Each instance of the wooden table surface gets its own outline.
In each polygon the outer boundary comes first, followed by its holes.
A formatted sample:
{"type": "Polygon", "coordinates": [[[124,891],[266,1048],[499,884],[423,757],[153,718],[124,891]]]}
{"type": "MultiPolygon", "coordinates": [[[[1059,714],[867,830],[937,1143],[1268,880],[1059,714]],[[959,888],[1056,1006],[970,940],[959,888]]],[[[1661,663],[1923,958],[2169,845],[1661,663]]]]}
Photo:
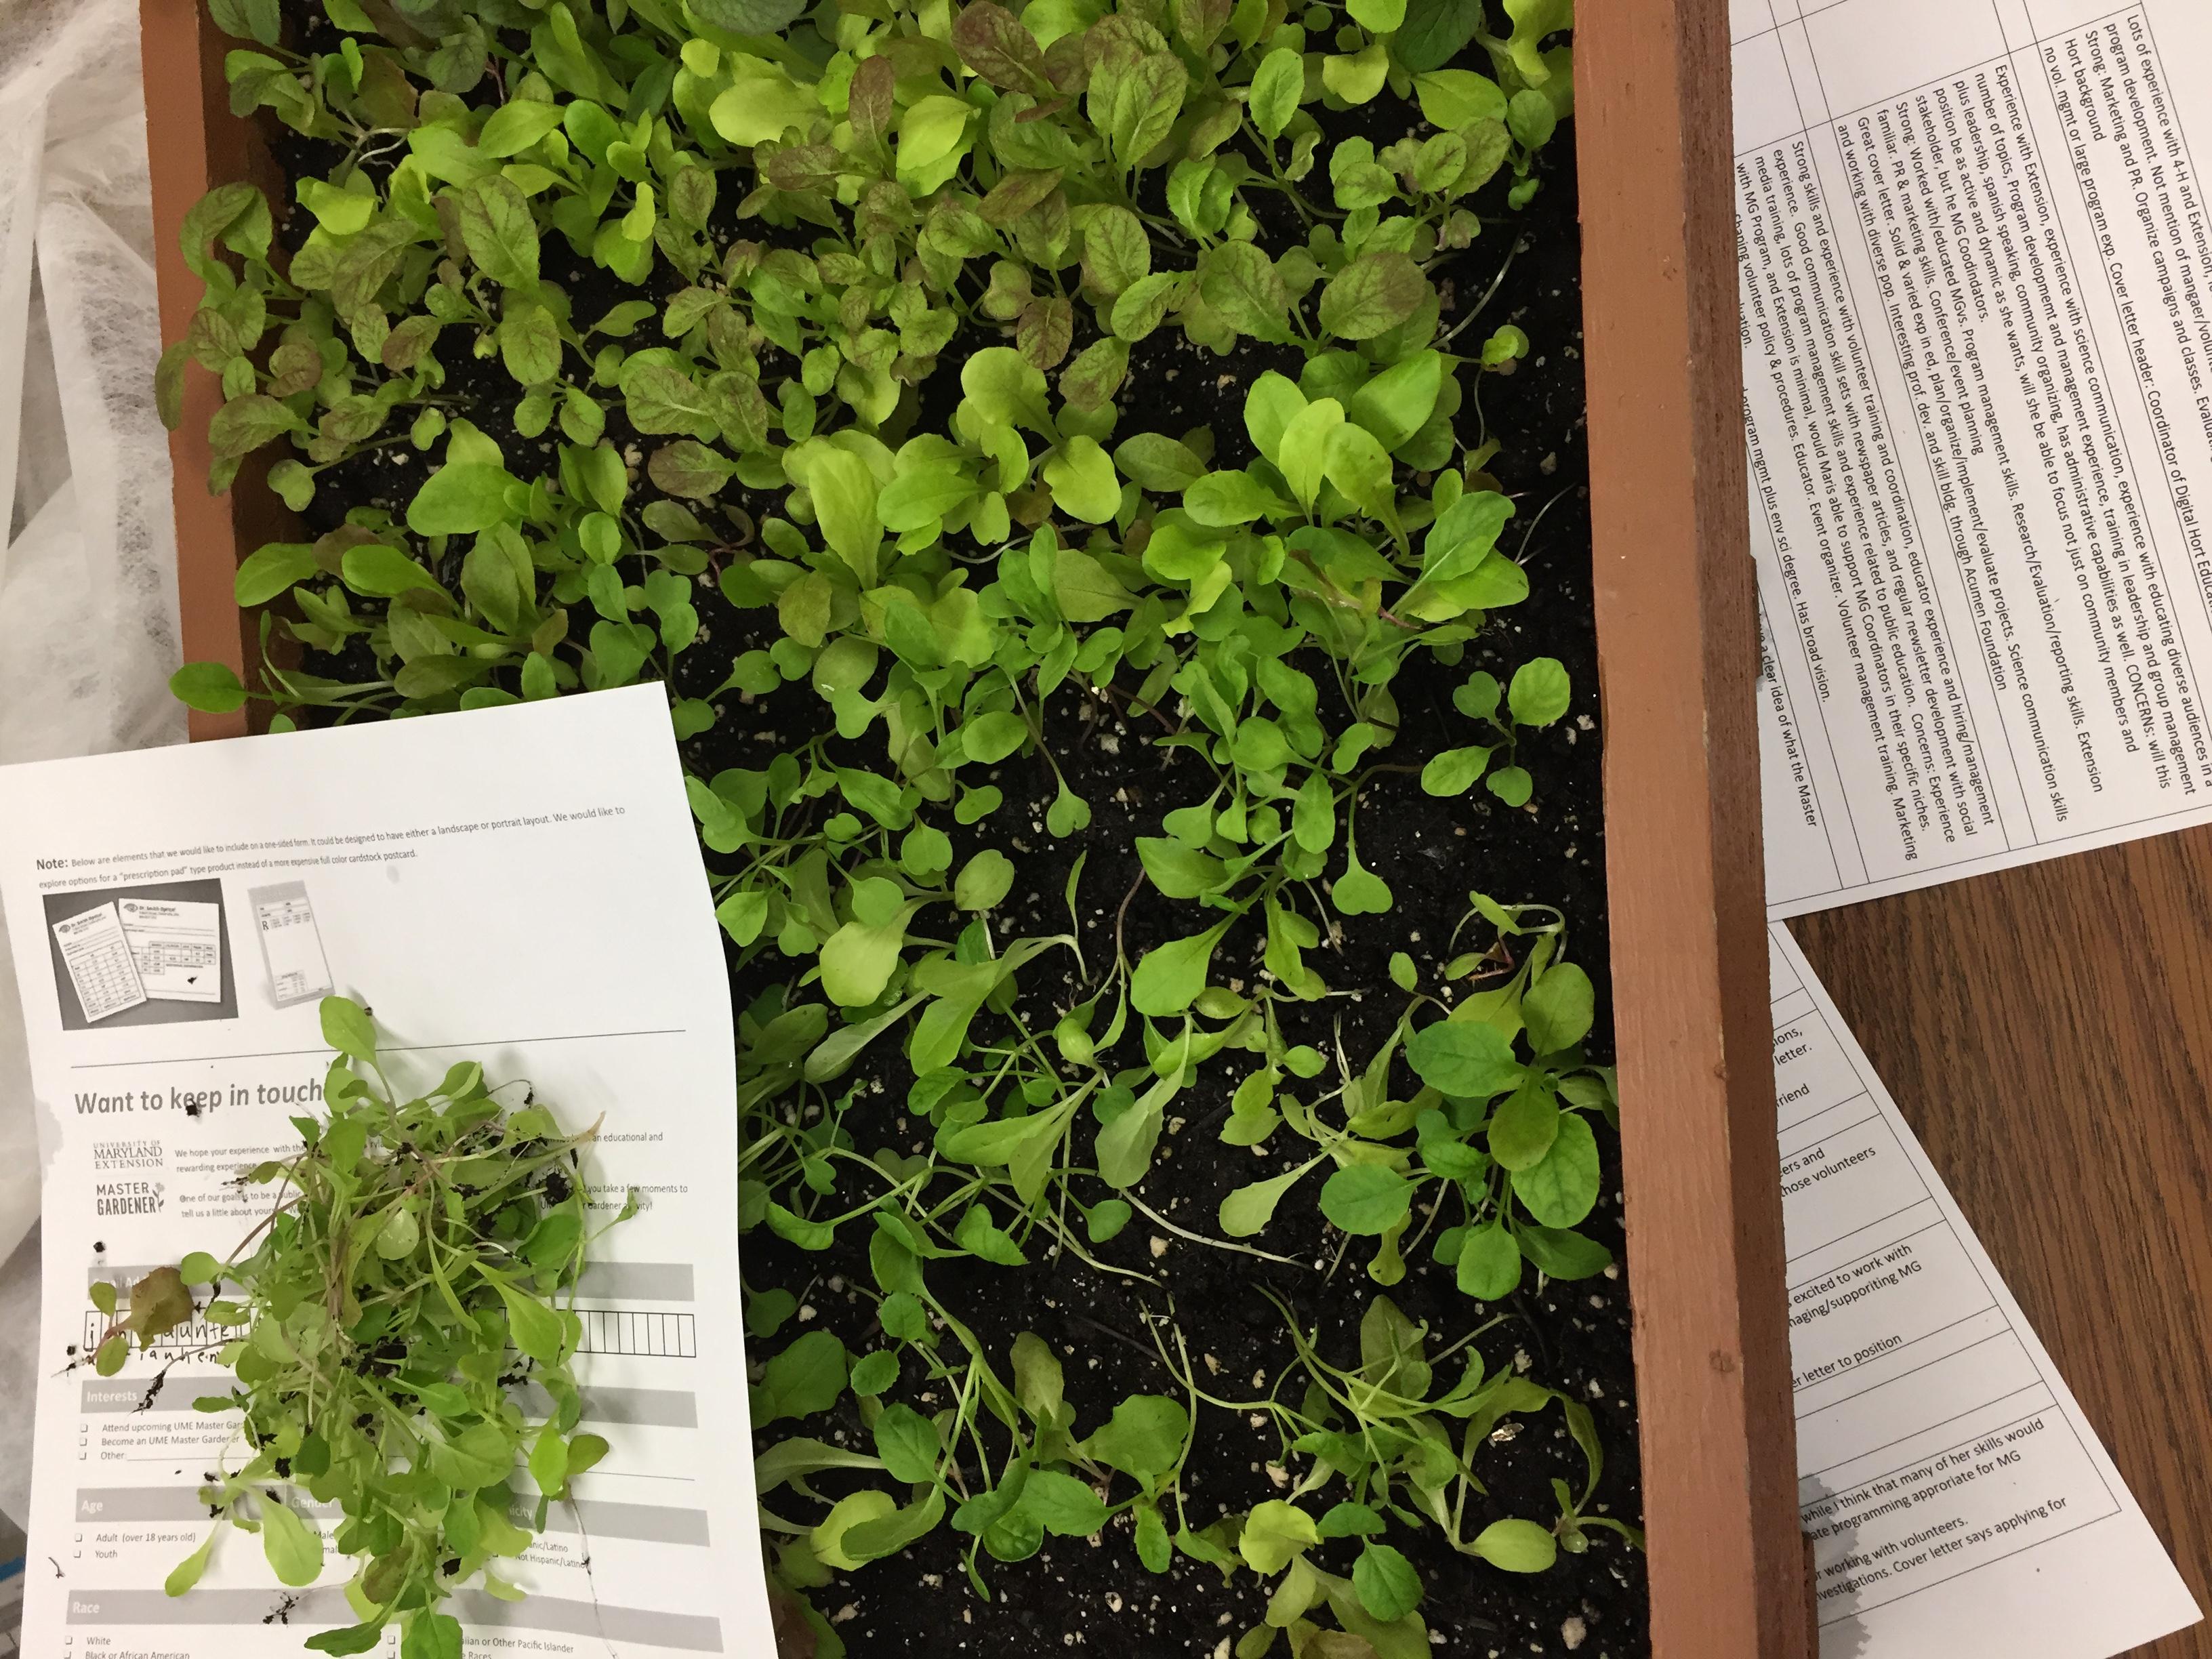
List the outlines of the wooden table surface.
{"type": "MultiPolygon", "coordinates": [[[[1796,920],[1791,928],[2074,1390],[2202,1606],[2212,1610],[2212,830],[2198,830],[2057,860],[1796,920]]],[[[2212,1659],[2212,1624],[2134,1651],[2145,1659],[2212,1659]]]]}

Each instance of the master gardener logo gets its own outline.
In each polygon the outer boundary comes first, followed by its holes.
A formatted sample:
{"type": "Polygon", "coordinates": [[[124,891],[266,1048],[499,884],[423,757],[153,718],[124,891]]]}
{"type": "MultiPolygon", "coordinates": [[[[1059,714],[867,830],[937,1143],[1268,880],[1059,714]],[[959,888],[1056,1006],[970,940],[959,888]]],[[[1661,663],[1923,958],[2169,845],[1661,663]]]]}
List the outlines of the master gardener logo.
{"type": "Polygon", "coordinates": [[[161,1182],[138,1179],[95,1182],[94,1188],[95,1214],[105,1217],[158,1214],[162,1206],[165,1189],[161,1182]]]}

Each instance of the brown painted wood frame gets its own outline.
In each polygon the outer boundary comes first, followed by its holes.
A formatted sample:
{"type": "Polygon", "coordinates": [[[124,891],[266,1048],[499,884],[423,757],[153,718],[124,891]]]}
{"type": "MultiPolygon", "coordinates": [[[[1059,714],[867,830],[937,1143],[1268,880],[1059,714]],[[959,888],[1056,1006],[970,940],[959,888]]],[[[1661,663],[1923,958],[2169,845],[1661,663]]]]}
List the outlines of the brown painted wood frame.
{"type": "MultiPolygon", "coordinates": [[[[185,213],[215,184],[249,179],[280,201],[283,181],[257,126],[231,116],[222,59],[230,45],[207,17],[203,0],[141,0],[141,44],[147,102],[160,316],[164,343],[182,339],[200,299],[201,285],[184,263],[180,232],[185,213]]],[[[186,374],[180,424],[169,436],[178,547],[180,627],[185,661],[222,661],[245,678],[246,665],[258,655],[258,618],[240,613],[234,597],[236,562],[267,541],[289,538],[289,515],[265,486],[268,457],[249,458],[231,492],[214,497],[207,487],[212,458],[208,422],[222,401],[216,378],[194,369],[186,374]]],[[[228,714],[189,714],[189,731],[193,740],[240,735],[248,729],[249,712],[228,714]]]]}
{"type": "Polygon", "coordinates": [[[1654,1644],[1661,1656],[1801,1656],[1811,1650],[1807,1564],[1800,1537],[1787,1334],[1753,691],[1757,665],[1754,576],[1747,542],[1726,0],[1598,0],[1577,18],[1576,79],[1597,624],[1603,692],[1609,899],[1654,1644]]]}
{"type": "MultiPolygon", "coordinates": [[[[1753,708],[1756,647],[1741,428],[1725,0],[1601,0],[1586,7],[1577,31],[1577,143],[1583,216],[1585,327],[1615,990],[1654,1644],[1660,1659],[1808,1659],[1806,1570],[1797,1527],[1763,911],[1753,708]]],[[[221,40],[194,0],[142,0],[164,337],[180,338],[199,294],[178,248],[182,216],[212,181],[276,177],[254,129],[228,115],[221,40]]],[[[232,602],[236,559],[283,531],[282,510],[250,472],[228,497],[208,496],[206,426],[219,394],[197,371],[173,440],[185,656],[246,667],[256,634],[232,602]]],[[[196,739],[242,732],[246,718],[194,715],[196,739]]]]}

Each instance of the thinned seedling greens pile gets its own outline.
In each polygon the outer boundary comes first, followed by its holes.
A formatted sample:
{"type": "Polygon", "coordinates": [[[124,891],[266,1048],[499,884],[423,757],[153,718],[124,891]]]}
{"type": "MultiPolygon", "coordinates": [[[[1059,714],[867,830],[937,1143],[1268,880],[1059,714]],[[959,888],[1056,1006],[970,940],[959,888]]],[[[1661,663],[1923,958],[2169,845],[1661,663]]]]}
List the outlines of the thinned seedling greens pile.
{"type": "Polygon", "coordinates": [[[571,1303],[592,1243],[578,1155],[594,1131],[565,1134],[524,1085],[489,1084],[477,1061],[458,1061],[420,1096],[394,1086],[366,1008],[329,996],[319,1006],[325,1038],[337,1051],[325,1079],[325,1118],[294,1117],[301,1149],[240,1172],[237,1185],[266,1189],[264,1216],[222,1261],[202,1250],[137,1279],[123,1313],[113,1282],[94,1280],[90,1300],[111,1322],[91,1357],[100,1376],[120,1370],[134,1338],[143,1350],[198,1315],[219,1334],[202,1343],[170,1346],[140,1407],[151,1405],[179,1361],[206,1354],[234,1375],[227,1391],[198,1397],[197,1410],[239,1415],[239,1435],[199,1489],[211,1522],[166,1577],[167,1595],[188,1595],[229,1532],[254,1534],[278,1583],[304,1589],[325,1571],[325,1537],[294,1506],[307,1499],[336,1507],[335,1550],[356,1565],[344,1592],[356,1621],[309,1635],[307,1646],[332,1655],[365,1654],[394,1632],[402,1659],[459,1659],[463,1630],[441,1604],[465,1581],[507,1601],[523,1598],[504,1574],[544,1528],[548,1509],[609,1449],[605,1438],[580,1426],[583,1401],[570,1368],[583,1331],[571,1303]],[[524,1462],[537,1494],[518,1515],[513,1477],[524,1462]],[[526,1383],[550,1408],[536,1421],[524,1410],[526,1383]]]}
{"type": "Polygon", "coordinates": [[[1512,1650],[1642,1651],[1613,1122],[1601,1017],[1601,919],[1586,605],[1577,588],[1571,174],[1556,135],[1572,107],[1571,0],[974,0],[215,1],[235,112],[270,129],[292,198],[224,183],[190,214],[185,251],[207,295],[159,381],[173,416],[188,373],[219,376],[216,489],[256,454],[307,538],[260,547],[238,569],[239,604],[265,609],[252,672],[188,665],[177,693],[210,711],[256,699],[273,726],[418,714],[664,680],[739,1000],[744,1285],[763,1513],[787,1654],[1003,1653],[1042,1647],[1358,1659],[1512,1650]]]}

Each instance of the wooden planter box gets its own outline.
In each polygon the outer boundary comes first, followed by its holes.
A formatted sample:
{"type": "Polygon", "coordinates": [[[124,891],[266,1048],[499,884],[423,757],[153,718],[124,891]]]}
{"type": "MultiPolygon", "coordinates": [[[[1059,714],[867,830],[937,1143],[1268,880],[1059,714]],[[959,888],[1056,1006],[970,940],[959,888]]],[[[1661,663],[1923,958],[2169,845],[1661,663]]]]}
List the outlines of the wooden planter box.
{"type": "MultiPolygon", "coordinates": [[[[1637,0],[1589,8],[1577,29],[1577,149],[1583,220],[1585,342],[1606,776],[1612,947],[1654,1650],[1663,1659],[1808,1659],[1813,1651],[1806,1558],[1798,1531],[1753,697],[1758,661],[1742,446],[1725,0],[1637,0]]],[[[253,127],[230,116],[222,61],[228,44],[195,0],[141,0],[163,337],[181,338],[200,294],[179,248],[184,213],[214,183],[248,178],[279,191],[283,181],[253,127]]],[[[246,666],[258,629],[233,601],[235,562],[265,541],[288,538],[287,516],[250,465],[229,495],[209,496],[207,427],[219,395],[209,377],[194,375],[173,439],[184,658],[246,666]]],[[[195,740],[243,733],[243,714],[191,716],[195,740]]]]}

